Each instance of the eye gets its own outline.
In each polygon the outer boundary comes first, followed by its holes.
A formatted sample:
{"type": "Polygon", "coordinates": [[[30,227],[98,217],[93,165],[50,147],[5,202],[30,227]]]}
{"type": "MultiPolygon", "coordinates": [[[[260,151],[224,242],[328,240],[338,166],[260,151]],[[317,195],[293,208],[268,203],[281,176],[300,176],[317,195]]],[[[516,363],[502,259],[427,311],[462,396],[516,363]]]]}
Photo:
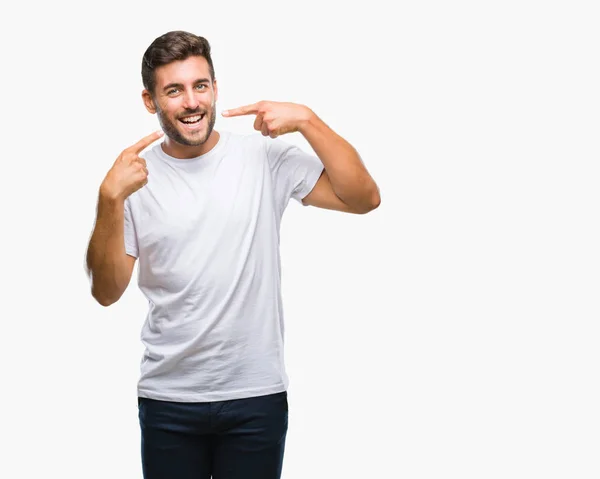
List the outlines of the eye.
{"type": "Polygon", "coordinates": [[[204,84],[201,84],[197,85],[198,90],[199,89],[203,89],[206,88],[206,85],[204,84]]]}
{"type": "Polygon", "coordinates": [[[179,90],[175,88],[172,89],[169,89],[167,92],[168,95],[171,95],[177,92],[179,90]]]}

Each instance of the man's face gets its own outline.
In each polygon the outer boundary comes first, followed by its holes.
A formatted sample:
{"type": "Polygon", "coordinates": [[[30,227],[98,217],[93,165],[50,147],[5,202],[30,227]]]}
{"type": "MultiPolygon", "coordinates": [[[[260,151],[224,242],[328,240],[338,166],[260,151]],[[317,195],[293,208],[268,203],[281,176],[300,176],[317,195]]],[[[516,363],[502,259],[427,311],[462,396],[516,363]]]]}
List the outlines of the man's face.
{"type": "Polygon", "coordinates": [[[155,70],[155,89],[153,98],[148,94],[144,92],[144,100],[149,111],[157,113],[159,122],[166,135],[172,140],[182,145],[189,146],[199,146],[206,142],[215,126],[216,114],[217,84],[211,81],[208,63],[204,57],[193,56],[181,61],[176,61],[160,67],[155,70]]]}

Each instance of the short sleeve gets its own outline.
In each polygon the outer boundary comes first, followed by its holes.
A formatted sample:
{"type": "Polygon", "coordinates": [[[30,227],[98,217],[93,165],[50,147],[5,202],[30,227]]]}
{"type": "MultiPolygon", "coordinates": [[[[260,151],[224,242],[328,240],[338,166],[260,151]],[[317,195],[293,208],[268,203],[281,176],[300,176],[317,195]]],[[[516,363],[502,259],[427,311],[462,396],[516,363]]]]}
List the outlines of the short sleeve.
{"type": "Polygon", "coordinates": [[[302,200],[312,191],[324,168],[322,162],[316,155],[308,153],[296,146],[277,139],[266,139],[267,155],[273,178],[276,198],[284,206],[293,198],[302,204],[302,200]]]}
{"type": "Polygon", "coordinates": [[[125,199],[124,208],[124,234],[125,250],[127,254],[134,257],[138,258],[138,245],[136,232],[131,210],[130,198],[129,197],[125,199]]]}

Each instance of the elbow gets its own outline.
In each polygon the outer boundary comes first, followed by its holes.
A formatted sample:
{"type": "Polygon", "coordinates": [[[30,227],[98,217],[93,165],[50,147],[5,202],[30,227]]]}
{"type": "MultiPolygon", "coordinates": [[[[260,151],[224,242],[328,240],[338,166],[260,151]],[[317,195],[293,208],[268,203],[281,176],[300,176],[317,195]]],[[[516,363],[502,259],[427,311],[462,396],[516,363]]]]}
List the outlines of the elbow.
{"type": "Polygon", "coordinates": [[[381,202],[381,198],[379,190],[376,186],[375,190],[371,196],[371,207],[370,211],[376,209],[380,206],[381,202]]]}
{"type": "Polygon", "coordinates": [[[365,214],[370,212],[376,209],[380,206],[381,202],[381,198],[379,190],[376,185],[373,191],[369,192],[366,196],[366,198],[362,205],[355,211],[359,214],[365,214]]]}
{"type": "Polygon", "coordinates": [[[95,295],[93,295],[94,299],[98,302],[97,303],[104,307],[106,307],[110,306],[116,302],[116,301],[109,298],[95,295]]]}
{"type": "Polygon", "coordinates": [[[102,306],[104,307],[108,307],[115,303],[116,301],[104,298],[95,298],[98,303],[102,306]]]}
{"type": "Polygon", "coordinates": [[[92,296],[96,301],[99,304],[104,307],[107,307],[117,302],[119,298],[112,297],[108,295],[98,291],[96,289],[92,288],[92,296]]]}

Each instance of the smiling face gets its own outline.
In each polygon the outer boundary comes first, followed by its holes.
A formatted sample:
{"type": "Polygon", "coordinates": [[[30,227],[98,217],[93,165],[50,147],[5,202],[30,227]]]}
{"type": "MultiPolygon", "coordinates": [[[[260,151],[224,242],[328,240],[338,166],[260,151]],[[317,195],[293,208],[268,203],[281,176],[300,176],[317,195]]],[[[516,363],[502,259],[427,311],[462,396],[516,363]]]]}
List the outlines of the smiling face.
{"type": "Polygon", "coordinates": [[[175,61],[157,68],[154,73],[155,77],[155,85],[153,95],[146,89],[142,94],[145,105],[150,113],[156,113],[160,124],[165,133],[165,151],[175,157],[188,158],[200,155],[208,151],[216,144],[219,134],[213,131],[216,118],[217,83],[211,79],[208,62],[201,56],[191,56],[181,61],[175,61]]]}

